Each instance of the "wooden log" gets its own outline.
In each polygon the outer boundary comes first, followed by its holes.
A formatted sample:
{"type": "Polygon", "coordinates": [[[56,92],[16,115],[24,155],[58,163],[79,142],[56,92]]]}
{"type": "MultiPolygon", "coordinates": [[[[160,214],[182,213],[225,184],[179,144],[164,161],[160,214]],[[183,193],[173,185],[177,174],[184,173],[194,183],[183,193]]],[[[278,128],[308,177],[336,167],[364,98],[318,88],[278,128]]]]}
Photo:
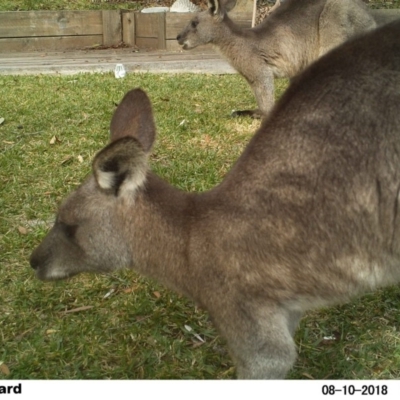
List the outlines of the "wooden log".
{"type": "Polygon", "coordinates": [[[47,36],[66,36],[93,35],[102,34],[103,24],[102,22],[101,11],[27,11],[29,12],[20,11],[18,12],[0,12],[0,38],[34,37],[47,36]]]}
{"type": "Polygon", "coordinates": [[[119,45],[122,41],[122,34],[121,15],[120,11],[116,10],[102,10],[103,34],[103,45],[108,46],[119,45]]]}

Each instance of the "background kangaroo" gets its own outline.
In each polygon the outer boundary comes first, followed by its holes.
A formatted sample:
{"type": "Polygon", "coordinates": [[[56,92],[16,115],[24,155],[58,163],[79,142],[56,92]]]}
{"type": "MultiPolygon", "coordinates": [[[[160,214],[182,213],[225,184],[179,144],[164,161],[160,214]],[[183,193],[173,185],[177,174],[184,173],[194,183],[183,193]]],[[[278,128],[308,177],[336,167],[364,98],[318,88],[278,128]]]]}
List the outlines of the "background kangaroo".
{"type": "Polygon", "coordinates": [[[375,28],[376,24],[364,3],[360,0],[286,0],[267,18],[259,25],[251,29],[240,28],[226,14],[236,5],[236,0],[208,0],[208,10],[198,13],[177,37],[178,42],[185,50],[211,43],[248,82],[256,98],[258,109],[237,111],[232,115],[248,115],[259,117],[268,113],[274,102],[274,77],[293,77],[326,52],[344,42],[353,36],[375,28]]]}
{"type": "Polygon", "coordinates": [[[30,262],[39,278],[45,280],[66,278],[82,272],[108,272],[125,267],[134,268],[192,299],[208,311],[217,328],[226,339],[240,378],[283,378],[296,360],[296,350],[293,335],[299,320],[306,310],[345,301],[361,293],[400,281],[400,111],[400,22],[396,22],[348,43],[326,55],[296,78],[257,132],[231,170],[218,186],[204,193],[187,193],[174,188],[150,171],[147,160],[156,135],[150,101],[141,89],[129,91],[117,108],[111,122],[111,143],[97,154],[93,162],[93,174],[61,204],[54,226],[31,256],[30,262]]]}

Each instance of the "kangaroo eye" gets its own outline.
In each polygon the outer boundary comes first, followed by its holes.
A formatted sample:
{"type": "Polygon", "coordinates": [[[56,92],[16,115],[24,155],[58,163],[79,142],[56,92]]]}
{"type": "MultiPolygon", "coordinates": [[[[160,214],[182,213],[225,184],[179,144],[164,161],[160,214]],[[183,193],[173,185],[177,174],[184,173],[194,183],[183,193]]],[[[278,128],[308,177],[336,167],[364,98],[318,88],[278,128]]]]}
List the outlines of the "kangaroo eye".
{"type": "Polygon", "coordinates": [[[63,232],[67,238],[71,240],[74,239],[78,226],[76,225],[69,225],[62,222],[60,222],[60,226],[63,232]]]}
{"type": "Polygon", "coordinates": [[[196,28],[198,24],[198,21],[192,21],[191,23],[191,27],[194,28],[196,28]]]}

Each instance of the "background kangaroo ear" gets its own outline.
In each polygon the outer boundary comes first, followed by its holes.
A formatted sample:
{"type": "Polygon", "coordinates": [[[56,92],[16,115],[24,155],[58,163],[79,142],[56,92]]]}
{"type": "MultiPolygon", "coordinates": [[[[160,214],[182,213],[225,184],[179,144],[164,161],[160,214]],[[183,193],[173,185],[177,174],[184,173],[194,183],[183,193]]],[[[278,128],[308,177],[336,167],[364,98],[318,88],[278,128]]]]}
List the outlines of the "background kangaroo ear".
{"type": "Polygon", "coordinates": [[[220,0],[221,6],[224,11],[227,12],[231,11],[235,6],[237,1],[238,0],[220,0]]]}
{"type": "Polygon", "coordinates": [[[148,168],[147,159],[147,153],[143,150],[142,146],[136,138],[128,136],[116,140],[112,142],[97,154],[94,159],[92,166],[94,175],[98,185],[101,189],[112,192],[115,196],[127,194],[132,194],[144,184],[148,168]]]}
{"type": "Polygon", "coordinates": [[[115,141],[121,138],[129,136],[137,139],[145,152],[148,152],[151,148],[156,136],[156,129],[150,100],[144,91],[140,89],[135,89],[128,92],[124,97],[116,109],[112,118],[110,127],[111,135],[111,141],[115,141]]]}
{"type": "Polygon", "coordinates": [[[226,12],[228,12],[232,10],[236,4],[236,0],[208,0],[208,8],[211,14],[217,16],[217,15],[221,15],[226,12]]]}

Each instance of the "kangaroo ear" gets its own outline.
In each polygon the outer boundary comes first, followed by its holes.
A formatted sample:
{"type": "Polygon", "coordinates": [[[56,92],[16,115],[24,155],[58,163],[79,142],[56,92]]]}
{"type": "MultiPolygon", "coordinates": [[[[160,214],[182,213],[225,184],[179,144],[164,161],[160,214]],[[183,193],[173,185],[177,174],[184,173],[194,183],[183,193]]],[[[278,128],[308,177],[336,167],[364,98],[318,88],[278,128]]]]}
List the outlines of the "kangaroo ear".
{"type": "Polygon", "coordinates": [[[219,16],[221,13],[220,0],[208,0],[208,10],[212,16],[219,16]]]}
{"type": "Polygon", "coordinates": [[[135,138],[141,145],[144,151],[147,152],[150,150],[155,139],[156,131],[151,104],[149,99],[145,92],[140,89],[135,89],[128,92],[116,109],[112,118],[110,127],[111,135],[111,142],[127,136],[135,138]]]}
{"type": "Polygon", "coordinates": [[[94,175],[98,185],[102,189],[112,193],[116,196],[128,194],[132,194],[144,184],[148,168],[147,155],[142,146],[136,138],[128,136],[113,141],[96,155],[92,166],[94,175]]]}
{"type": "Polygon", "coordinates": [[[235,0],[221,0],[221,6],[225,12],[230,12],[235,6],[237,1],[235,0]]]}
{"type": "Polygon", "coordinates": [[[221,16],[223,13],[228,12],[232,10],[236,4],[236,0],[208,0],[208,8],[211,14],[215,16],[221,16]]]}

